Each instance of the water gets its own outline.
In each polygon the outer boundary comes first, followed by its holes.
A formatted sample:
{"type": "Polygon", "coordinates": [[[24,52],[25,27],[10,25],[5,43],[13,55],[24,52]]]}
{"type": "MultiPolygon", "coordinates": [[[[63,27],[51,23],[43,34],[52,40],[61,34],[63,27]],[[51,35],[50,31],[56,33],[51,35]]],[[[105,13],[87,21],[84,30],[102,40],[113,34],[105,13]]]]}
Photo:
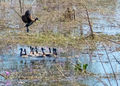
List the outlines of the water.
{"type": "MultiPolygon", "coordinates": [[[[0,78],[3,83],[0,84],[8,84],[8,82],[12,85],[18,84],[20,85],[24,85],[25,83],[29,85],[30,84],[29,80],[25,81],[27,80],[21,79],[21,81],[16,81],[16,80],[14,73],[18,73],[22,72],[22,73],[26,72],[27,73],[35,71],[35,70],[40,72],[38,73],[42,73],[46,72],[47,75],[45,75],[48,79],[50,79],[53,75],[48,75],[49,74],[48,70],[49,71],[53,72],[54,75],[55,73],[54,78],[55,76],[60,78],[61,79],[57,81],[59,84],[60,86],[62,82],[63,84],[62,85],[66,85],[66,84],[70,85],[74,83],[76,83],[80,85],[81,83],[86,85],[93,86],[95,83],[96,85],[94,86],[103,86],[103,84],[99,83],[101,82],[97,80],[96,77],[101,79],[101,80],[105,82],[109,85],[108,80],[102,66],[98,56],[99,55],[102,60],[104,66],[112,84],[112,86],[117,86],[114,84],[116,84],[115,80],[113,76],[110,64],[107,58],[107,56],[105,52],[101,47],[102,46],[98,47],[99,51],[93,51],[92,55],[93,55],[92,59],[91,60],[88,54],[84,54],[80,53],[80,55],[73,58],[59,57],[58,55],[58,58],[51,57],[41,58],[31,57],[27,58],[23,58],[19,56],[19,52],[20,47],[26,48],[28,53],[29,51],[29,47],[27,46],[22,46],[18,45],[16,49],[13,51],[18,51],[13,54],[14,55],[7,54],[9,55],[1,55],[0,58],[1,63],[0,64],[1,72],[3,75],[5,71],[7,71],[11,72],[14,76],[15,77],[11,77],[13,78],[9,80],[9,79],[4,81],[4,79],[5,78],[1,77],[0,78]],[[88,66],[87,71],[96,75],[93,76],[89,75],[86,77],[79,75],[75,75],[74,65],[75,65],[78,60],[81,61],[82,64],[88,64],[88,66]],[[58,65],[63,69],[61,70],[66,71],[62,73],[66,75],[66,78],[63,78],[58,70],[56,70],[56,66],[54,65],[58,65]],[[56,73],[59,75],[58,77],[56,74],[56,73]],[[37,67],[39,68],[36,68],[37,67]]],[[[113,57],[114,54],[119,61],[120,61],[119,57],[120,53],[120,52],[114,51],[113,53],[112,51],[108,49],[107,51],[115,73],[117,74],[118,83],[120,84],[119,75],[120,77],[120,66],[113,57]]],[[[56,78],[51,79],[53,80],[51,80],[42,79],[45,80],[41,85],[45,84],[48,85],[48,82],[51,86],[52,84],[56,78]]],[[[37,82],[41,83],[41,78],[39,81],[39,78],[37,82]]],[[[33,78],[32,82],[35,83],[36,79],[34,80],[33,78]]],[[[24,74],[26,75],[22,74],[26,77],[30,75],[24,74]]],[[[43,77],[38,74],[38,76],[42,78],[43,77]]],[[[72,54],[74,54],[73,52],[72,54]]]]}
{"type": "MultiPolygon", "coordinates": [[[[23,85],[23,86],[36,85],[40,86],[41,85],[49,85],[53,86],[51,85],[77,86],[82,86],[81,83],[84,86],[88,85],[89,86],[105,86],[101,83],[100,79],[104,82],[109,86],[108,78],[106,78],[106,75],[102,65],[99,59],[99,56],[102,60],[102,62],[105,68],[111,82],[112,86],[116,86],[116,82],[113,76],[113,72],[111,69],[110,62],[109,64],[108,58],[104,49],[101,45],[98,45],[97,48],[99,50],[89,51],[86,52],[92,52],[90,53],[92,54],[77,52],[79,51],[70,50],[68,50],[72,52],[65,52],[65,54],[64,55],[60,55],[61,51],[60,52],[58,48],[59,54],[58,58],[51,57],[50,59],[49,57],[43,58],[30,57],[28,58],[23,58],[19,56],[19,50],[21,47],[27,49],[27,53],[29,53],[29,47],[25,45],[26,46],[17,45],[17,46],[14,50],[10,50],[9,49],[8,54],[4,53],[0,55],[0,73],[5,75],[5,71],[9,71],[11,74],[10,78],[6,79],[1,76],[0,77],[0,86],[4,86],[23,85]],[[87,72],[94,74],[93,75],[81,76],[83,75],[77,74],[76,73],[75,69],[74,71],[74,66],[77,62],[78,60],[81,61],[82,65],[84,64],[88,64],[87,72]],[[39,76],[32,79],[29,79],[33,76],[31,75],[37,76],[39,76]],[[72,58],[66,58],[68,57],[74,57],[72,58]],[[28,77],[25,80],[24,77],[28,77]],[[92,58],[89,57],[92,56],[92,58]]],[[[90,17],[92,18],[93,27],[93,31],[97,33],[102,33],[110,35],[120,34],[119,26],[120,10],[119,11],[120,5],[120,1],[118,0],[117,0],[116,5],[108,5],[109,8],[114,7],[113,14],[106,13],[108,14],[104,15],[106,14],[100,14],[96,12],[94,13],[90,13],[90,17]]],[[[113,55],[118,59],[116,60],[120,61],[120,51],[116,51],[116,48],[120,48],[120,46],[116,44],[112,44],[112,48],[111,48],[107,46],[107,51],[115,73],[117,74],[117,81],[120,86],[120,64],[114,59],[113,55]]],[[[13,18],[13,16],[9,17],[6,16],[5,18],[11,20],[5,24],[11,28],[19,28],[19,21],[15,22],[17,21],[15,20],[11,22],[13,18]]],[[[89,26],[85,24],[81,26],[84,28],[83,33],[86,34],[89,32],[89,26]]],[[[72,35],[79,35],[80,33],[80,26],[79,26],[73,31],[72,35]]],[[[11,9],[8,15],[16,15],[11,9]]],[[[55,28],[54,26],[55,30],[52,32],[57,33],[58,29],[56,25],[55,28]]],[[[29,1],[25,1],[28,5],[31,4],[32,0],[29,1]]],[[[1,19],[4,16],[6,15],[1,15],[1,19]]],[[[5,32],[1,33],[5,35],[5,32]]],[[[46,52],[48,52],[47,49],[46,52]]],[[[85,52],[87,51],[82,51],[85,52]]]]}

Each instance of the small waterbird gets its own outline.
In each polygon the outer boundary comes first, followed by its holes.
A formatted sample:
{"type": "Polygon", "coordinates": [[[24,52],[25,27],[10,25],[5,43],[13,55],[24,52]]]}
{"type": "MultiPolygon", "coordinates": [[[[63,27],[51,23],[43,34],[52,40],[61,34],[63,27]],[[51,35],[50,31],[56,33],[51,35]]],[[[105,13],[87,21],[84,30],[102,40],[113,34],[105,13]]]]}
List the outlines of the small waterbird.
{"type": "Polygon", "coordinates": [[[24,49],[20,48],[20,56],[23,57],[28,57],[26,50],[27,49],[22,50],[24,49]],[[23,54],[23,52],[24,52],[24,53],[23,54]]]}
{"type": "Polygon", "coordinates": [[[57,49],[55,48],[53,48],[53,54],[50,47],[49,49],[49,53],[45,53],[44,51],[44,55],[47,57],[57,57],[57,49]]]}
{"type": "Polygon", "coordinates": [[[26,25],[25,26],[27,30],[27,32],[29,32],[29,28],[28,27],[33,24],[37,19],[38,21],[38,18],[33,19],[31,13],[31,11],[29,10],[26,11],[24,15],[19,14],[14,8],[12,8],[14,11],[22,20],[26,25]]]}
{"type": "Polygon", "coordinates": [[[37,51],[39,50],[38,49],[36,45],[35,48],[34,48],[30,46],[30,52],[29,56],[40,56],[40,53],[42,56],[42,53],[37,51]]]}
{"type": "Polygon", "coordinates": [[[30,48],[30,55],[34,55],[34,49],[31,45],[30,48]]]}
{"type": "Polygon", "coordinates": [[[48,57],[52,57],[51,48],[49,48],[49,52],[44,54],[46,55],[44,56],[48,57]]]}
{"type": "Polygon", "coordinates": [[[44,50],[46,49],[42,48],[41,47],[42,55],[43,56],[45,57],[46,56],[44,50]]]}
{"type": "Polygon", "coordinates": [[[53,48],[53,56],[56,57],[57,57],[57,49],[55,48],[53,48]]]}
{"type": "Polygon", "coordinates": [[[36,45],[35,48],[35,53],[38,54],[38,49],[36,45]]]}
{"type": "Polygon", "coordinates": [[[41,57],[46,57],[44,50],[46,49],[42,48],[41,47],[42,55],[37,56],[38,58],[40,57],[43,58],[41,57]]]}
{"type": "Polygon", "coordinates": [[[38,49],[36,45],[35,47],[34,50],[35,48],[34,54],[35,56],[39,56],[43,54],[40,52],[38,52],[38,49]]]}
{"type": "Polygon", "coordinates": [[[49,57],[57,57],[57,49],[55,48],[53,48],[53,54],[50,47],[49,49],[49,53],[45,53],[44,50],[46,49],[42,48],[42,52],[44,56],[49,57]]]}

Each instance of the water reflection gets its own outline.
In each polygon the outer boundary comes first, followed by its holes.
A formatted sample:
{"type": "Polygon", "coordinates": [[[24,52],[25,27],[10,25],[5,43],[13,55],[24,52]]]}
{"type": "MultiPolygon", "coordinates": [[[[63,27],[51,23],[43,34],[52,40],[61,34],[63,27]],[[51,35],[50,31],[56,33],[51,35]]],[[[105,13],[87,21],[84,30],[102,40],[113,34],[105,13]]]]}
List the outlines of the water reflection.
{"type": "MultiPolygon", "coordinates": [[[[78,52],[72,49],[69,50],[69,52],[60,52],[60,56],[57,58],[52,58],[54,57],[48,58],[35,58],[37,57],[23,58],[19,57],[19,51],[18,51],[20,47],[26,47],[27,50],[28,48],[29,47],[25,46],[18,45],[13,51],[11,49],[9,53],[11,54],[0,55],[0,73],[4,74],[5,71],[9,71],[9,72],[13,73],[14,76],[11,77],[12,79],[5,80],[1,75],[0,78],[0,85],[10,86],[15,85],[38,85],[65,85],[70,85],[74,84],[75,86],[80,85],[82,83],[86,85],[93,86],[103,86],[103,84],[96,78],[100,78],[103,81],[109,85],[107,78],[100,61],[99,58],[100,57],[108,75],[113,86],[117,86],[115,80],[113,76],[113,73],[111,69],[110,64],[107,58],[107,56],[104,49],[97,45],[97,49],[91,50],[85,50],[81,52],[79,50],[78,52]],[[94,76],[87,75],[89,76],[76,75],[76,73],[74,69],[74,66],[79,59],[83,64],[88,64],[88,68],[87,71],[94,74],[94,76]],[[30,79],[32,75],[35,75],[34,79],[30,79]],[[91,59],[89,54],[93,54],[91,59]],[[66,58],[68,57],[74,57],[72,58],[66,58]],[[13,56],[12,54],[14,50],[14,52],[13,56]],[[38,79],[37,75],[38,76],[40,77],[38,79]],[[66,77],[63,76],[65,75],[66,77]]],[[[105,14],[100,13],[96,12],[94,13],[90,13],[91,20],[92,18],[94,32],[96,32],[108,34],[112,35],[120,33],[119,26],[119,20],[120,10],[119,12],[120,4],[120,0],[118,0],[114,4],[113,0],[112,1],[108,0],[102,1],[104,0],[101,0],[97,2],[95,6],[99,5],[103,10],[105,6],[107,10],[108,8],[108,12],[105,14]],[[113,12],[110,11],[111,9],[113,12]]],[[[7,20],[6,25],[11,28],[20,28],[19,24],[20,20],[18,17],[13,17],[16,16],[16,15],[13,10],[7,9],[3,6],[0,11],[0,19],[4,18],[5,19],[7,20]],[[7,10],[8,14],[4,14],[7,10]],[[16,23],[16,19],[18,20],[16,23]]],[[[114,70],[117,75],[118,82],[120,85],[120,66],[113,57],[114,54],[119,61],[120,52],[112,48],[112,50],[107,50],[111,62],[114,70]]],[[[83,24],[82,26],[75,27],[71,34],[73,35],[71,36],[79,36],[81,32],[80,29],[83,28],[83,32],[84,34],[88,34],[89,30],[89,28],[87,24],[83,24]]],[[[52,32],[57,33],[58,31],[58,26],[54,26],[54,31],[52,32]]],[[[34,0],[25,0],[25,4],[29,4],[34,0]]],[[[118,47],[119,49],[119,45],[115,45],[118,47]]],[[[116,46],[111,46],[114,47],[116,46]]]]}
{"type": "MultiPolygon", "coordinates": [[[[33,57],[25,58],[19,57],[19,51],[17,52],[13,55],[1,55],[0,57],[1,61],[0,66],[1,71],[0,72],[3,73],[6,71],[12,72],[14,76],[12,80],[7,80],[10,82],[6,83],[8,82],[7,81],[2,83],[2,84],[8,83],[7,84],[16,84],[15,82],[16,78],[18,80],[20,79],[21,81],[17,81],[17,83],[22,84],[31,84],[30,79],[29,77],[33,75],[31,74],[34,74],[34,76],[38,76],[42,78],[39,80],[38,79],[38,78],[32,80],[32,81],[35,85],[36,81],[33,80],[37,80],[39,83],[42,82],[42,84],[40,85],[47,84],[45,85],[51,84],[51,86],[53,82],[62,84],[63,85],[74,83],[78,84],[82,83],[87,85],[92,86],[95,84],[95,86],[101,86],[104,84],[101,84],[99,80],[95,79],[101,77],[101,80],[107,83],[108,85],[108,83],[105,72],[104,71],[98,56],[99,55],[102,60],[102,62],[111,81],[114,86],[116,83],[114,79],[112,70],[111,69],[110,64],[107,58],[105,51],[99,46],[98,45],[99,51],[99,52],[95,50],[90,54],[95,54],[96,55],[95,57],[93,56],[90,60],[89,53],[83,53],[79,52],[80,54],[79,56],[72,58],[61,57],[55,58],[54,57],[48,58],[50,57],[40,58],[33,57]],[[96,75],[92,76],[89,76],[89,75],[85,77],[80,75],[76,75],[75,73],[74,66],[77,62],[78,60],[81,61],[82,64],[88,64],[88,66],[87,71],[96,75]],[[53,80],[49,81],[43,78],[42,76],[46,77],[49,79],[50,79],[54,76],[59,78],[58,81],[54,81],[55,79],[54,77],[53,80]],[[62,77],[60,71],[57,70],[60,69],[63,73],[64,74],[62,77]],[[18,75],[14,75],[14,73],[18,73],[18,75]],[[66,78],[62,78],[65,74],[66,78]],[[22,76],[26,76],[27,77],[25,80],[24,77],[22,76]],[[27,79],[29,80],[26,81],[26,79],[27,79]],[[74,80],[73,81],[73,82],[70,81],[74,80]],[[40,81],[42,80],[44,81],[40,81]],[[100,54],[97,54],[98,53],[100,54]],[[38,73],[35,73],[36,72],[38,73]]],[[[111,62],[115,72],[117,75],[118,82],[120,83],[119,78],[120,74],[119,69],[120,71],[120,66],[113,57],[114,54],[119,61],[119,52],[111,52],[110,48],[106,51],[110,52],[109,54],[111,62]]],[[[74,56],[75,56],[76,51],[71,52],[68,52],[67,56],[70,55],[73,57],[74,56]],[[72,54],[74,55],[71,55],[72,54]]],[[[18,51],[20,47],[24,47],[28,48],[25,46],[20,46],[20,45],[17,47],[18,51]]],[[[1,81],[5,79],[2,77],[0,77],[1,81]]],[[[13,50],[17,51],[16,49],[13,50]]],[[[65,54],[64,56],[66,56],[65,54]]]]}

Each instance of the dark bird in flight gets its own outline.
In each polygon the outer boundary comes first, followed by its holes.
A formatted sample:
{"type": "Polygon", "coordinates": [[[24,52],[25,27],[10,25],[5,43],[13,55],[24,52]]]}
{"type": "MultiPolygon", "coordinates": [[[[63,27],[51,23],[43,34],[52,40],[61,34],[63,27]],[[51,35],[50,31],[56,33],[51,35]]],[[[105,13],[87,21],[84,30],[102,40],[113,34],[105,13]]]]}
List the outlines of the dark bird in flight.
{"type": "Polygon", "coordinates": [[[29,32],[29,28],[28,27],[33,24],[37,19],[38,21],[38,18],[33,19],[31,14],[30,10],[27,10],[24,15],[21,16],[23,22],[27,24],[25,26],[27,30],[27,32],[29,32]]]}

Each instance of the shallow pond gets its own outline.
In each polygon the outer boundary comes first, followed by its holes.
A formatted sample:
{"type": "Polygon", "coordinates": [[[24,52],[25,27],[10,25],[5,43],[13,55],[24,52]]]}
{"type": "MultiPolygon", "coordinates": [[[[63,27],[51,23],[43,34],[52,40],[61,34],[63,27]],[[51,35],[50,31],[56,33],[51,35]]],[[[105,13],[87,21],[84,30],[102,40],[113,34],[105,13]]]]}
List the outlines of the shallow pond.
{"type": "MultiPolygon", "coordinates": [[[[51,58],[45,57],[47,58],[37,58],[35,57],[23,58],[19,56],[19,49],[22,47],[27,49],[28,54],[29,50],[28,46],[22,46],[18,45],[17,48],[13,49],[9,49],[8,54],[4,53],[0,55],[0,73],[3,74],[7,74],[4,72],[8,71],[11,74],[8,79],[6,79],[1,76],[0,77],[0,85],[3,86],[12,86],[16,85],[21,86],[31,86],[29,85],[35,86],[33,85],[39,86],[41,85],[46,86],[62,86],[60,85],[69,86],[104,86],[103,82],[107,84],[107,86],[110,86],[108,79],[112,85],[113,86],[117,86],[116,83],[112,69],[110,63],[111,62],[114,72],[115,72],[117,81],[119,85],[118,86],[120,85],[120,64],[116,60],[120,61],[120,45],[114,44],[110,47],[106,46],[106,52],[103,46],[99,45],[98,45],[97,49],[93,51],[88,49],[85,50],[81,52],[82,51],[68,50],[71,52],[65,52],[63,53],[58,47],[58,58],[51,57],[51,58]],[[91,73],[89,74],[80,74],[75,72],[74,67],[79,60],[82,64],[88,64],[87,72],[91,73]],[[108,56],[110,60],[110,62],[109,63],[108,56]],[[102,63],[104,64],[102,66],[101,62],[102,63]],[[105,71],[103,68],[104,65],[105,71]],[[116,59],[114,57],[115,55],[116,59]],[[108,75],[109,79],[107,77],[108,75]],[[106,74],[105,72],[106,69],[106,74]]],[[[113,11],[114,11],[113,14],[109,15],[104,15],[97,13],[91,13],[90,16],[92,19],[96,18],[93,22],[93,28],[94,32],[97,32],[112,35],[119,34],[120,32],[119,27],[120,27],[119,23],[120,9],[119,11],[120,5],[120,0],[116,0],[116,4],[113,11]]],[[[83,28],[85,29],[84,35],[85,34],[89,31],[88,26],[84,25],[83,24],[83,28]]],[[[75,31],[72,32],[76,34],[77,34],[79,29],[79,28],[75,31]]],[[[17,27],[11,24],[10,24],[11,28],[17,27]]],[[[5,34],[7,32],[3,32],[1,35],[5,34]]],[[[18,32],[15,30],[14,30],[14,31],[18,32]]],[[[107,6],[110,7],[112,6],[107,6]]]]}
{"type": "MultiPolygon", "coordinates": [[[[110,63],[111,62],[114,72],[115,72],[118,84],[120,84],[120,64],[114,59],[113,55],[115,56],[118,61],[120,61],[119,57],[120,55],[120,51],[116,51],[117,48],[120,48],[119,45],[116,47],[112,48],[112,50],[108,47],[106,48],[110,59],[110,62],[109,62],[106,52],[102,46],[98,46],[97,50],[93,51],[90,51],[93,52],[89,54],[88,51],[90,50],[85,50],[84,53],[80,52],[75,53],[75,51],[71,50],[73,52],[65,52],[67,53],[71,53],[69,54],[64,55],[64,57],[60,57],[61,55],[59,54],[63,51],[60,51],[58,56],[57,58],[53,57],[49,57],[41,58],[33,57],[23,58],[19,56],[20,51],[18,50],[22,47],[27,49],[27,52],[29,52],[29,47],[27,46],[16,46],[18,47],[14,49],[14,55],[12,51],[11,54],[4,55],[4,54],[0,56],[0,60],[1,62],[0,64],[1,74],[5,74],[5,71],[7,71],[11,73],[10,78],[9,77],[6,81],[1,75],[0,79],[1,81],[1,85],[11,86],[14,85],[23,85],[28,86],[32,84],[39,86],[40,85],[65,85],[63,86],[70,85],[80,85],[85,84],[82,86],[87,86],[85,85],[92,86],[105,86],[100,82],[102,81],[108,85],[109,86],[108,78],[106,77],[108,76],[112,86],[116,86],[116,81],[114,77],[113,72],[111,68],[110,63]],[[76,65],[79,60],[82,64],[88,64],[87,72],[91,73],[91,75],[87,74],[86,75],[76,74],[76,73],[75,69],[74,71],[75,63],[76,65]],[[105,72],[99,58],[101,58],[103,64],[106,71],[106,73],[105,72]],[[90,54],[91,56],[93,58],[90,58],[90,54]],[[33,77],[32,79],[29,77],[33,77]],[[63,72],[63,76],[62,74],[63,72]]],[[[45,47],[46,49],[48,48],[46,47],[45,47]]],[[[47,49],[46,52],[48,52],[47,49]]],[[[58,50],[59,52],[59,47],[58,50]]]]}

